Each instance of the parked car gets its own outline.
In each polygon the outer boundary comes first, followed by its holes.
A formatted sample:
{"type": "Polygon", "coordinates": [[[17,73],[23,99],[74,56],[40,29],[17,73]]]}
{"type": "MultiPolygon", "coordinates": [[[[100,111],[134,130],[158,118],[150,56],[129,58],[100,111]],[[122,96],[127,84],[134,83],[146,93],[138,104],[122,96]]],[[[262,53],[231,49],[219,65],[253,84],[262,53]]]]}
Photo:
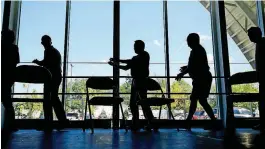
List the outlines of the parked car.
{"type": "Polygon", "coordinates": [[[78,113],[67,113],[66,115],[67,119],[72,120],[78,120],[79,116],[78,117],[78,113]]]}
{"type": "Polygon", "coordinates": [[[250,110],[244,108],[234,107],[233,109],[234,113],[234,117],[239,118],[247,118],[252,117],[252,114],[250,110]]]}
{"type": "Polygon", "coordinates": [[[194,114],[192,119],[194,120],[203,119],[207,119],[207,113],[206,112],[202,110],[203,111],[196,111],[194,114]]]}

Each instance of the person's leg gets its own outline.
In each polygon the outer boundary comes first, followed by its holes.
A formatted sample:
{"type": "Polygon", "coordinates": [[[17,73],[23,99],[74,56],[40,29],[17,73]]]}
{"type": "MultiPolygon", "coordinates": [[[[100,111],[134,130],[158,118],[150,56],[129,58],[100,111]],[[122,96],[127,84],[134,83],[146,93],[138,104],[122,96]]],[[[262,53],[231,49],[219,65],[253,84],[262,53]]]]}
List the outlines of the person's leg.
{"type": "MultiPolygon", "coordinates": [[[[143,113],[145,117],[148,121],[151,121],[154,117],[151,109],[150,106],[148,106],[142,105],[141,108],[142,106],[143,113]]],[[[146,100],[147,98],[147,90],[142,89],[142,90],[139,91],[139,94],[142,100],[146,100]]]]}
{"type": "Polygon", "coordinates": [[[189,113],[186,120],[190,121],[191,119],[192,121],[192,118],[196,110],[197,106],[197,100],[195,96],[191,95],[190,98],[190,102],[189,113]]]}
{"type": "Polygon", "coordinates": [[[207,99],[208,98],[203,98],[205,99],[200,99],[199,101],[201,105],[204,109],[208,115],[211,119],[212,120],[216,120],[215,116],[214,115],[213,111],[210,105],[208,104],[207,99]]]}
{"type": "Polygon", "coordinates": [[[4,83],[5,84],[2,89],[3,89],[2,96],[2,100],[1,98],[4,108],[5,106],[5,118],[6,118],[4,126],[8,128],[9,129],[13,130],[16,129],[15,124],[15,112],[11,99],[11,89],[12,85],[4,83]]]}
{"type": "Polygon", "coordinates": [[[56,115],[59,121],[64,122],[67,120],[65,112],[62,104],[58,96],[58,92],[61,81],[61,79],[55,79],[53,80],[51,95],[51,102],[54,109],[56,115]]]}
{"type": "Polygon", "coordinates": [[[132,115],[132,126],[133,128],[137,128],[138,127],[137,124],[139,117],[139,110],[137,105],[136,104],[137,99],[136,94],[137,93],[135,88],[134,81],[134,79],[131,87],[131,91],[130,104],[130,108],[132,115]]]}

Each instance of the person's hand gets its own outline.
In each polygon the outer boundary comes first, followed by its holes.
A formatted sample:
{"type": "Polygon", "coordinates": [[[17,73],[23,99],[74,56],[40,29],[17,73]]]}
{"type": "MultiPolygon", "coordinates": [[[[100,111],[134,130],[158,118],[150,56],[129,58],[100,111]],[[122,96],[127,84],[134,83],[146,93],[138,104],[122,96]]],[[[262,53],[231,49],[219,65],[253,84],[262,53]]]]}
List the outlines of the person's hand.
{"type": "Polygon", "coordinates": [[[37,64],[39,62],[37,61],[39,60],[35,59],[31,62],[37,64]]]}
{"type": "Polygon", "coordinates": [[[187,66],[183,66],[180,68],[180,72],[183,73],[187,68],[187,66]]]}
{"type": "Polygon", "coordinates": [[[108,64],[112,66],[115,66],[117,64],[115,62],[111,61],[109,61],[108,64]]]}
{"type": "Polygon", "coordinates": [[[180,81],[183,76],[183,73],[179,73],[176,78],[175,80],[180,81]]]}
{"type": "Polygon", "coordinates": [[[114,62],[113,61],[109,61],[108,64],[112,66],[114,65],[114,62]]]}

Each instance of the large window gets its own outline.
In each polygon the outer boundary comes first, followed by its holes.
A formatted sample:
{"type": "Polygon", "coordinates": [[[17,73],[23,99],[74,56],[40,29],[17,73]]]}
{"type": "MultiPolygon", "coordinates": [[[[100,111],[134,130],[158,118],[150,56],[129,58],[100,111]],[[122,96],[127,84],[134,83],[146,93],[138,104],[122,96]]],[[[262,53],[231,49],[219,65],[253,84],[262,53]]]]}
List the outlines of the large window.
{"type": "MultiPolygon", "coordinates": [[[[119,36],[120,59],[130,59],[137,54],[134,51],[134,44],[135,40],[143,40],[145,43],[146,50],[150,55],[150,76],[159,82],[164,92],[176,101],[170,105],[175,119],[180,120],[186,119],[190,102],[189,98],[192,88],[192,80],[188,75],[179,82],[175,81],[175,77],[179,72],[180,67],[187,64],[190,52],[190,48],[187,46],[186,39],[190,33],[198,33],[201,39],[201,43],[207,52],[208,63],[212,74],[214,76],[211,89],[211,93],[208,100],[213,109],[215,114],[219,115],[219,111],[218,98],[220,94],[216,90],[216,79],[213,48],[215,43],[212,38],[212,26],[210,10],[211,5],[209,1],[167,1],[167,11],[164,6],[165,1],[120,1],[120,14],[119,35],[114,32],[114,28],[117,23],[113,23],[114,17],[114,1],[85,1],[81,2],[73,1],[69,2],[70,6],[69,10],[70,12],[69,16],[66,15],[66,2],[31,2],[24,1],[22,2],[18,44],[20,52],[21,65],[35,65],[30,62],[35,59],[43,60],[44,49],[41,43],[41,37],[46,34],[51,36],[54,47],[60,51],[63,60],[66,56],[66,61],[62,62],[67,65],[67,71],[65,77],[66,90],[63,92],[60,86],[60,98],[65,97],[64,104],[68,119],[74,120],[82,120],[84,116],[86,93],[86,89],[85,85],[88,77],[95,76],[104,76],[113,77],[113,68],[106,62],[112,57],[114,52],[113,45],[114,37],[119,36]],[[68,31],[69,39],[65,39],[66,17],[70,19],[68,31]],[[166,60],[165,44],[169,44],[169,61],[166,60]],[[166,10],[168,14],[168,28],[165,27],[165,14],[166,10]],[[165,38],[165,32],[168,29],[168,42],[165,38]],[[66,43],[69,43],[69,49],[65,48],[66,43]],[[167,68],[169,68],[169,76],[167,76],[167,68]],[[168,85],[171,89],[166,89],[168,85]],[[168,77],[170,81],[167,82],[168,77]]],[[[247,31],[251,26],[258,26],[256,1],[235,1],[227,0],[225,3],[225,13],[231,74],[247,71],[255,70],[255,45],[248,40],[247,31]]],[[[14,106],[16,110],[16,118],[21,119],[36,119],[43,118],[43,112],[41,103],[21,103],[15,102],[14,106]]],[[[131,87],[131,82],[130,71],[126,71],[120,70],[120,96],[124,98],[123,107],[125,113],[126,119],[131,119],[131,115],[129,106],[131,87]]],[[[15,97],[28,98],[43,98],[43,86],[23,83],[15,83],[14,91],[15,97]]],[[[112,107],[92,106],[92,114],[95,119],[112,119],[112,107]]],[[[254,93],[258,92],[258,84],[233,85],[233,92],[240,93],[254,93]]],[[[255,113],[251,116],[257,116],[257,103],[240,103],[233,105],[244,113],[255,113]]],[[[113,90],[103,91],[89,89],[93,96],[99,95],[104,96],[113,96],[113,90]]],[[[194,119],[208,119],[202,107],[198,106],[194,119]]],[[[167,119],[169,115],[168,109],[164,105],[161,115],[161,119],[167,119]]],[[[156,118],[158,115],[159,107],[151,107],[156,118]]],[[[149,92],[148,96],[162,96],[157,92],[149,92]]],[[[142,111],[140,111],[140,119],[144,118],[142,111]]]]}
{"type": "MultiPolygon", "coordinates": [[[[86,93],[85,84],[86,81],[89,76],[113,76],[113,68],[106,62],[112,57],[113,53],[113,1],[105,1],[97,2],[93,1],[79,2],[71,1],[70,26],[69,52],[68,63],[67,84],[67,88],[66,92],[71,94],[65,97],[66,113],[75,113],[79,116],[76,120],[82,120],[84,112],[85,104],[85,95],[82,95],[82,93],[86,93]],[[84,77],[82,78],[70,78],[72,77],[84,77]],[[75,95],[71,95],[72,92],[75,95]]],[[[92,108],[92,115],[96,118],[105,118],[112,119],[112,107],[96,106],[92,108]]],[[[89,91],[95,93],[100,93],[100,91],[90,90],[89,91]]],[[[111,94],[105,96],[112,96],[112,91],[106,91],[111,94]]]]}
{"type": "MultiPolygon", "coordinates": [[[[120,6],[120,59],[130,59],[137,54],[134,51],[134,40],[141,40],[145,42],[145,50],[149,53],[150,57],[150,66],[149,68],[150,72],[150,76],[156,77],[159,76],[165,76],[165,65],[164,42],[164,38],[163,15],[163,1],[152,1],[144,2],[136,1],[138,2],[126,1],[121,1],[120,6]]],[[[131,79],[129,78],[120,78],[120,91],[122,95],[125,99],[125,106],[126,110],[129,105],[130,95],[123,95],[123,93],[130,93],[131,79]]],[[[130,71],[125,71],[121,70],[120,73],[121,76],[130,76],[130,71]]],[[[158,117],[158,112],[157,108],[153,107],[154,116],[158,117]]],[[[166,80],[161,78],[153,78],[160,82],[166,80]]],[[[140,111],[140,119],[144,118],[141,109],[140,111]]],[[[163,85],[162,88],[165,88],[166,83],[160,85],[163,85]]],[[[132,118],[129,115],[128,119],[132,118]]],[[[130,113],[130,110],[127,112],[130,113]]],[[[160,96],[159,95],[154,96],[160,96]]]]}
{"type": "MultiPolygon", "coordinates": [[[[250,41],[248,36],[247,31],[250,27],[254,27],[258,26],[257,22],[257,10],[255,1],[225,1],[225,9],[227,29],[228,47],[229,53],[230,69],[231,75],[241,72],[251,71],[255,70],[255,44],[250,41]]],[[[232,92],[239,93],[258,93],[258,86],[257,82],[252,84],[234,85],[232,87],[232,92]]],[[[258,103],[237,103],[233,105],[236,108],[241,108],[246,111],[247,110],[251,111],[250,117],[254,116],[255,112],[258,108],[258,103]]]]}
{"type": "MultiPolygon", "coordinates": [[[[205,49],[207,54],[208,62],[212,75],[215,76],[214,62],[213,51],[212,39],[211,20],[210,13],[207,8],[208,7],[197,1],[190,1],[186,2],[176,1],[168,1],[168,17],[169,39],[169,48],[170,76],[175,77],[179,72],[180,67],[187,65],[191,49],[188,46],[186,41],[187,37],[190,33],[197,33],[200,37],[200,41],[202,45],[205,49]]],[[[189,96],[191,92],[192,88],[192,80],[187,74],[187,78],[183,78],[180,82],[175,81],[175,78],[171,78],[170,84],[171,96],[176,102],[171,105],[173,110],[180,111],[184,116],[188,112],[189,106],[189,96]]],[[[218,108],[216,94],[211,94],[208,99],[209,103],[211,104],[212,108],[218,108]]],[[[213,79],[211,93],[216,93],[215,79],[213,79]]],[[[197,111],[203,111],[202,107],[199,105],[197,111]]],[[[176,117],[177,119],[181,117],[176,117]]]]}
{"type": "MultiPolygon", "coordinates": [[[[18,44],[20,56],[20,65],[35,65],[30,62],[35,59],[42,60],[44,56],[44,49],[41,43],[41,37],[44,35],[49,35],[52,39],[53,46],[58,49],[61,54],[62,58],[64,53],[64,39],[65,17],[65,12],[66,8],[65,6],[65,2],[43,2],[23,1],[21,8],[20,28],[19,33],[19,40],[18,44]]],[[[23,93],[14,96],[18,97],[23,98],[42,98],[42,95],[29,93],[43,93],[43,85],[35,84],[15,83],[14,93],[23,93]]],[[[21,103],[15,103],[14,106],[17,107],[26,107],[23,109],[19,112],[18,113],[16,109],[16,114],[23,114],[27,116],[15,115],[21,118],[39,118],[43,116],[43,112],[37,112],[38,114],[33,116],[32,114],[36,112],[36,108],[40,110],[39,107],[43,107],[41,103],[23,103],[22,106],[17,106],[21,103]],[[34,110],[35,112],[30,112],[34,110]]]]}

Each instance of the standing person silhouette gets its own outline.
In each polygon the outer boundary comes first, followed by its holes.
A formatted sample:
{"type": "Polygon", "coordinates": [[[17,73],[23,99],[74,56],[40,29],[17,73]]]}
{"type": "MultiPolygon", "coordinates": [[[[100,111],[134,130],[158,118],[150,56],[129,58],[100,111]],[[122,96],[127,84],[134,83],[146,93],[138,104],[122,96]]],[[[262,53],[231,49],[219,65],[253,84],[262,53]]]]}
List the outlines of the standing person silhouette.
{"type": "Polygon", "coordinates": [[[188,124],[187,129],[191,130],[190,129],[190,122],[192,119],[194,113],[195,113],[197,106],[197,101],[198,99],[201,105],[205,110],[213,122],[215,122],[216,118],[215,117],[212,109],[210,105],[208,104],[207,99],[209,95],[212,81],[212,76],[210,71],[209,70],[208,62],[206,52],[205,50],[200,43],[200,39],[198,34],[194,33],[192,33],[188,35],[187,39],[187,43],[188,45],[191,49],[188,65],[186,66],[181,67],[180,71],[182,72],[177,75],[176,80],[180,81],[185,74],[189,73],[189,74],[192,79],[192,83],[193,87],[192,92],[190,98],[190,106],[189,113],[187,119],[188,124]]]}
{"type": "MultiPolygon", "coordinates": [[[[261,29],[258,27],[252,27],[248,30],[248,34],[249,38],[252,42],[256,44],[256,51],[255,55],[256,65],[256,70],[259,83],[259,89],[260,97],[265,97],[265,59],[263,58],[265,54],[265,39],[262,35],[261,29]]],[[[265,100],[261,98],[262,99],[259,103],[260,122],[260,125],[254,126],[253,129],[260,130],[264,131],[265,129],[265,118],[264,120],[265,112],[265,100]]]]}
{"type": "Polygon", "coordinates": [[[61,82],[62,77],[61,72],[61,55],[59,51],[55,48],[52,46],[52,42],[51,38],[47,35],[44,35],[41,39],[41,43],[43,46],[45,50],[44,51],[44,59],[40,61],[36,59],[32,61],[35,63],[48,69],[52,75],[51,88],[51,100],[52,106],[54,109],[56,115],[60,123],[59,129],[61,129],[65,127],[69,122],[69,121],[66,117],[66,115],[62,104],[58,96],[59,87],[61,82]]]}
{"type": "MultiPolygon", "coordinates": [[[[139,118],[139,112],[138,108],[137,103],[140,99],[146,99],[147,97],[147,90],[145,86],[145,80],[149,75],[149,64],[150,58],[149,54],[145,49],[145,43],[141,40],[136,40],[134,44],[134,50],[137,55],[132,57],[132,59],[124,60],[116,60],[112,58],[110,60],[109,64],[113,66],[114,65],[115,65],[121,69],[126,70],[131,70],[131,75],[133,79],[132,82],[131,93],[130,102],[130,106],[131,112],[133,116],[132,120],[133,122],[132,131],[136,131],[139,129],[137,125],[137,122],[139,118]],[[123,66],[116,63],[124,63],[128,65],[123,66]],[[139,93],[139,96],[136,94],[139,93]]],[[[146,118],[150,121],[154,118],[153,114],[150,107],[148,106],[142,106],[143,112],[146,118]]]]}
{"type": "Polygon", "coordinates": [[[11,30],[4,30],[6,31],[2,31],[2,44],[1,42],[2,59],[2,100],[1,100],[5,109],[5,113],[6,120],[5,125],[9,131],[17,131],[17,129],[14,122],[15,118],[15,112],[12,103],[11,99],[11,95],[12,87],[14,83],[15,71],[16,67],[20,60],[19,55],[19,51],[18,46],[14,44],[15,39],[15,35],[13,31],[11,30]]]}

